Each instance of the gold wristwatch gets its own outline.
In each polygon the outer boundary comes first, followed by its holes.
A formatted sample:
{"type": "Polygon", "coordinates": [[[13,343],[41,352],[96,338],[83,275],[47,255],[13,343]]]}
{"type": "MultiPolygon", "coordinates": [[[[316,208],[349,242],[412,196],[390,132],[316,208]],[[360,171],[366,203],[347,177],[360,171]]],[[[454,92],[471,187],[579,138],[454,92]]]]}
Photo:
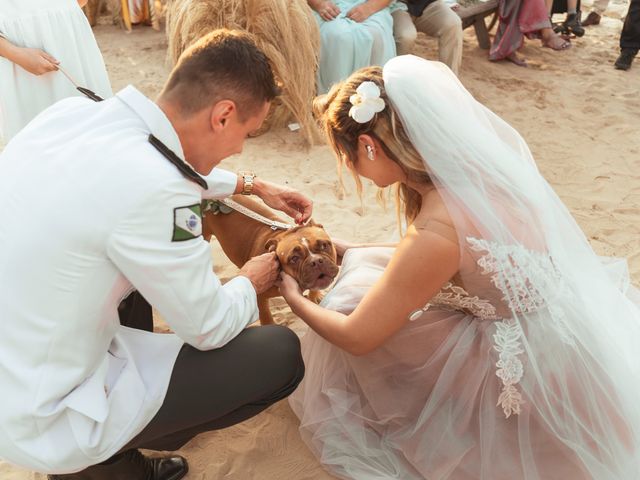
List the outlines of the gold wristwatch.
{"type": "Polygon", "coordinates": [[[253,190],[254,185],[254,181],[256,174],[252,172],[243,171],[239,173],[243,180],[243,188],[241,192],[244,195],[251,195],[253,190]]]}

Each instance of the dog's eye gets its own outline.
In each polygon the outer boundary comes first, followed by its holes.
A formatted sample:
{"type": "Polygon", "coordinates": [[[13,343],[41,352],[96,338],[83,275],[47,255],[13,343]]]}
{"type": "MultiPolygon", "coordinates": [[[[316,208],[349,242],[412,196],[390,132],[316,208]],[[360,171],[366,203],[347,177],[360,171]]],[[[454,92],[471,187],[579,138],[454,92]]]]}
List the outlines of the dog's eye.
{"type": "Polygon", "coordinates": [[[299,257],[295,255],[289,258],[289,263],[294,264],[298,262],[299,261],[299,257]]]}
{"type": "Polygon", "coordinates": [[[325,243],[318,243],[317,246],[318,249],[321,250],[325,250],[327,246],[326,245],[325,243]]]}

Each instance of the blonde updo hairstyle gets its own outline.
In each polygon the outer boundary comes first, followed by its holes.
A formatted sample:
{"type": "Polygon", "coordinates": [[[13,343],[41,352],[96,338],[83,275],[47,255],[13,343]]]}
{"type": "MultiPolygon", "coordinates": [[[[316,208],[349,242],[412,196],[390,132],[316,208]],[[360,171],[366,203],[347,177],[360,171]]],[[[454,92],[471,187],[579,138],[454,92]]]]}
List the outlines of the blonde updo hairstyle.
{"type": "MultiPolygon", "coordinates": [[[[346,80],[333,86],[327,94],[317,97],[314,102],[314,114],[325,134],[330,145],[336,154],[338,162],[338,170],[341,175],[343,165],[349,167],[357,164],[358,137],[363,134],[369,135],[377,140],[387,156],[399,165],[406,175],[407,179],[422,183],[430,183],[430,179],[424,167],[423,160],[410,141],[401,122],[389,101],[384,86],[381,67],[373,66],[363,68],[355,72],[346,80]],[[380,97],[385,103],[385,108],[366,123],[358,123],[348,114],[351,107],[350,96],[356,93],[356,89],[365,81],[374,82],[380,89],[380,97]]],[[[420,210],[422,198],[418,192],[403,183],[398,183],[394,186],[397,213],[399,220],[403,215],[407,225],[413,222],[420,210]]],[[[362,185],[357,174],[350,168],[355,181],[358,193],[361,197],[362,185]]],[[[378,194],[378,198],[384,198],[384,188],[378,194]]]]}

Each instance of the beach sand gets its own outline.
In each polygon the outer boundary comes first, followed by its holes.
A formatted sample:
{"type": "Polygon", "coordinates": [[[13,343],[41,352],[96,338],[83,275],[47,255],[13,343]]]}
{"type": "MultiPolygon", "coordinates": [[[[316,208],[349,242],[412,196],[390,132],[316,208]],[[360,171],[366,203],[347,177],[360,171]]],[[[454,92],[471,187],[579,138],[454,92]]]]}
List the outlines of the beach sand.
{"type": "MultiPolygon", "coordinates": [[[[529,68],[522,68],[506,62],[492,63],[486,59],[487,52],[478,48],[472,29],[465,30],[464,57],[460,77],[465,86],[481,101],[515,127],[528,142],[541,171],[571,211],[598,254],[627,257],[635,285],[640,284],[640,58],[628,73],[616,70],[612,66],[618,52],[618,40],[626,7],[622,0],[613,0],[600,26],[588,27],[586,37],[574,40],[572,49],[559,53],[540,46],[539,41],[527,41],[521,52],[529,61],[529,68]]],[[[385,210],[375,201],[376,188],[366,185],[362,206],[355,193],[352,181],[345,175],[346,193],[340,191],[334,158],[326,145],[306,149],[299,134],[282,128],[248,141],[242,154],[224,161],[221,166],[231,170],[252,169],[265,179],[288,184],[312,197],[315,203],[314,219],[323,224],[332,235],[353,241],[388,241],[394,234],[396,223],[393,205],[385,210]]],[[[296,419],[285,400],[255,418],[234,427],[197,436],[180,451],[190,462],[189,480],[233,479],[238,480],[321,480],[333,478],[321,468],[299,437],[296,419]]],[[[105,58],[115,92],[130,83],[152,98],[158,94],[168,71],[165,62],[166,41],[163,34],[146,27],[136,27],[130,35],[103,20],[94,30],[105,58]]],[[[303,334],[306,328],[289,310],[282,300],[274,300],[275,320],[303,334]]],[[[229,263],[214,241],[212,248],[217,273],[223,281],[232,278],[238,269],[229,263]]],[[[44,479],[43,475],[27,472],[0,462],[0,480],[44,479]]],[[[437,58],[436,41],[420,35],[415,53],[428,58],[437,58]]]]}

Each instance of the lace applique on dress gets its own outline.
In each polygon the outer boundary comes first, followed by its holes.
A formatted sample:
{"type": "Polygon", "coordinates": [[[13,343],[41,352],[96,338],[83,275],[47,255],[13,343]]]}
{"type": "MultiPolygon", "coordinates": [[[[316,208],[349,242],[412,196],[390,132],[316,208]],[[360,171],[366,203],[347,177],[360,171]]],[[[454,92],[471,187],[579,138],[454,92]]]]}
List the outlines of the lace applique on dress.
{"type": "Polygon", "coordinates": [[[508,305],[511,310],[517,313],[529,313],[542,307],[545,303],[540,293],[533,289],[527,280],[531,273],[539,269],[554,270],[551,259],[541,254],[542,259],[521,245],[504,245],[470,237],[466,239],[475,252],[488,252],[477,260],[478,265],[482,268],[482,274],[491,274],[492,283],[504,294],[503,299],[508,305]]]}
{"type": "MultiPolygon", "coordinates": [[[[499,360],[496,365],[498,369],[496,375],[503,381],[503,389],[500,395],[498,405],[501,406],[507,418],[512,414],[519,414],[523,401],[520,393],[515,386],[523,376],[523,366],[517,355],[523,352],[519,339],[522,334],[520,327],[514,320],[503,320],[496,323],[497,331],[493,337],[495,343],[494,347],[499,353],[499,360]]],[[[435,307],[462,311],[482,320],[490,320],[495,321],[500,320],[496,313],[496,308],[487,300],[469,294],[465,289],[448,281],[436,296],[422,308],[410,313],[409,321],[414,321],[421,317],[429,308],[435,307]]]]}
{"type": "Polygon", "coordinates": [[[409,316],[409,320],[414,321],[421,317],[429,308],[435,307],[462,311],[483,320],[497,320],[496,309],[488,300],[481,299],[476,296],[470,296],[465,289],[448,281],[441,289],[439,293],[434,297],[424,307],[413,312],[409,316]]]}
{"type": "MultiPolygon", "coordinates": [[[[468,236],[467,241],[475,252],[487,252],[476,261],[482,270],[481,274],[490,274],[493,285],[503,293],[503,300],[515,314],[525,314],[532,313],[542,308],[546,308],[562,340],[569,345],[575,343],[566,324],[564,310],[556,300],[571,294],[570,290],[549,255],[529,250],[521,245],[505,245],[468,236]],[[549,297],[554,302],[548,302],[537,287],[543,288],[545,292],[554,292],[549,297]]],[[[512,414],[519,414],[524,400],[516,387],[523,375],[523,365],[517,355],[524,353],[521,342],[524,333],[519,323],[514,319],[505,319],[495,324],[497,329],[494,335],[494,348],[499,354],[496,375],[502,380],[503,388],[498,401],[507,419],[512,414]]]]}
{"type": "Polygon", "coordinates": [[[517,314],[525,314],[532,313],[542,308],[546,308],[553,323],[563,342],[570,345],[575,345],[575,341],[567,326],[565,313],[561,302],[572,295],[572,291],[558,270],[550,256],[542,253],[529,250],[522,245],[504,245],[496,242],[470,237],[466,237],[471,249],[478,252],[487,252],[476,261],[482,269],[482,274],[490,274],[493,285],[503,293],[502,298],[513,312],[517,314]],[[546,297],[542,295],[541,290],[545,291],[546,297]]]}
{"type": "Polygon", "coordinates": [[[515,320],[511,319],[506,319],[496,323],[497,330],[493,337],[495,342],[494,348],[499,354],[499,359],[496,365],[498,368],[495,374],[502,380],[503,388],[498,400],[497,406],[501,406],[505,415],[505,418],[509,418],[513,414],[521,414],[521,405],[525,402],[522,398],[521,394],[515,386],[519,383],[523,375],[523,364],[518,358],[519,354],[524,353],[520,341],[522,334],[522,330],[515,320]]]}

